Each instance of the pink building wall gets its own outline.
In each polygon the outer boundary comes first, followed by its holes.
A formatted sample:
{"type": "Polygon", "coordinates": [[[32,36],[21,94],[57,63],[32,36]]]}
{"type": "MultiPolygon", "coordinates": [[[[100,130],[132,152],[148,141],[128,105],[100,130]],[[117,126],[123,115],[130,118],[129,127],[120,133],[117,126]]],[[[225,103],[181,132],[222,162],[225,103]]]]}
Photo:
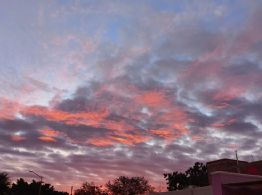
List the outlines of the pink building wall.
{"type": "Polygon", "coordinates": [[[189,188],[184,190],[167,192],[155,193],[149,194],[152,195],[223,195],[222,190],[222,185],[225,184],[239,183],[246,182],[258,181],[262,181],[262,176],[244,174],[234,173],[222,171],[219,171],[211,173],[211,177],[212,183],[210,186],[193,188],[189,188]]]}
{"type": "Polygon", "coordinates": [[[222,195],[222,186],[223,184],[236,183],[244,182],[257,181],[262,181],[262,176],[252,175],[242,174],[226,172],[222,171],[217,171],[219,172],[215,172],[211,173],[212,187],[213,195],[222,195]]]}

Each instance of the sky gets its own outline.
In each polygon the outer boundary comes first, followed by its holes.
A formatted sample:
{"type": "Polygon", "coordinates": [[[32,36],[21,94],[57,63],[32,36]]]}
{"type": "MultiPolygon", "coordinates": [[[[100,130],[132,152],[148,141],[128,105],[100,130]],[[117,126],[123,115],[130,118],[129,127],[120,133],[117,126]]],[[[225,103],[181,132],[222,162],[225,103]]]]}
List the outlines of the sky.
{"type": "Polygon", "coordinates": [[[225,158],[234,158],[237,149],[240,160],[262,160],[262,1],[258,0],[112,0],[0,0],[0,171],[8,172],[13,180],[22,177],[28,180],[37,179],[28,171],[33,170],[44,177],[45,182],[53,184],[57,189],[70,191],[70,186],[78,187],[85,181],[103,184],[121,175],[130,176],[144,176],[157,188],[162,188],[165,184],[163,173],[174,171],[183,171],[198,161],[204,162],[225,158]]]}

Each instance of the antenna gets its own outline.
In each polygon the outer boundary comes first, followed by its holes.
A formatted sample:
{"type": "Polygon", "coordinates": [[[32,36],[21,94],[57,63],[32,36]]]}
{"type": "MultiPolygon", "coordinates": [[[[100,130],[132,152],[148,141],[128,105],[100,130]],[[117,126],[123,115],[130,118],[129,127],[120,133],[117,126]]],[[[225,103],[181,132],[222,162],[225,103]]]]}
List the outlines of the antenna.
{"type": "Polygon", "coordinates": [[[251,155],[251,162],[254,162],[255,160],[254,161],[254,157],[255,156],[251,155]]]}
{"type": "Polygon", "coordinates": [[[240,173],[239,164],[238,156],[237,149],[235,152],[236,156],[237,166],[237,172],[240,173]]]}
{"type": "Polygon", "coordinates": [[[72,195],[73,190],[73,186],[71,186],[71,195],[72,195]]]}

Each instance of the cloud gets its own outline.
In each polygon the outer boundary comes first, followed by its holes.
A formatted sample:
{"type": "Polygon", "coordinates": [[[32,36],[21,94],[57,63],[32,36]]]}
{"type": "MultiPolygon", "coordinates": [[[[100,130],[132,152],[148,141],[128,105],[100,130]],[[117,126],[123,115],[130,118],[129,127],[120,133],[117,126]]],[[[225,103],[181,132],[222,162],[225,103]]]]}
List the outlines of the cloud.
{"type": "MultiPolygon", "coordinates": [[[[243,160],[248,160],[248,153],[259,152],[261,148],[261,115],[262,95],[260,89],[262,85],[261,74],[261,13],[257,8],[260,3],[255,1],[254,5],[243,0],[237,5],[232,5],[225,2],[189,2],[173,1],[171,5],[154,1],[139,3],[135,1],[129,5],[120,1],[100,3],[94,2],[85,3],[77,1],[73,3],[54,2],[49,5],[34,3],[27,8],[23,7],[15,17],[21,24],[31,18],[33,26],[23,32],[17,32],[20,36],[7,39],[14,45],[0,49],[5,54],[12,51],[19,54],[16,61],[8,56],[0,66],[1,75],[0,106],[0,152],[1,168],[10,172],[13,177],[32,177],[24,173],[29,169],[36,169],[51,182],[58,186],[71,186],[72,173],[74,173],[74,182],[79,184],[84,181],[96,181],[101,184],[119,175],[145,175],[156,185],[163,180],[162,174],[169,171],[185,169],[196,161],[204,161],[233,157],[234,150],[238,149],[243,160]],[[41,7],[36,11],[37,21],[32,17],[32,6],[41,7]],[[31,17],[21,17],[27,12],[31,17]]],[[[16,29],[8,13],[4,13],[12,28],[16,29]]],[[[0,32],[0,42],[7,36],[0,32]]]]}

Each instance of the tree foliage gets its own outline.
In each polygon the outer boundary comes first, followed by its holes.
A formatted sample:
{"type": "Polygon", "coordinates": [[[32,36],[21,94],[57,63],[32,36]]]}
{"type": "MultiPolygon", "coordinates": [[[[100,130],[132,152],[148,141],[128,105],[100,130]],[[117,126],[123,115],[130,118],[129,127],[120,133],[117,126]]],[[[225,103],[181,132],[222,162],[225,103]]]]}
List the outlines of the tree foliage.
{"type": "Polygon", "coordinates": [[[38,194],[40,185],[41,184],[41,195],[67,195],[69,194],[65,192],[61,192],[55,191],[55,190],[53,186],[49,184],[42,184],[40,182],[36,182],[34,179],[31,183],[24,181],[25,180],[21,178],[17,180],[15,184],[14,182],[11,189],[11,194],[14,195],[33,195],[38,194]]]}
{"type": "Polygon", "coordinates": [[[97,186],[93,183],[91,183],[85,182],[79,190],[78,188],[75,192],[75,195],[107,195],[107,194],[102,188],[102,186],[97,186]]]}
{"type": "Polygon", "coordinates": [[[9,180],[8,174],[3,172],[4,173],[0,173],[0,195],[4,195],[8,193],[10,185],[10,178],[9,180]]]}
{"type": "Polygon", "coordinates": [[[29,193],[29,185],[28,183],[24,181],[25,180],[21,178],[19,179],[18,179],[16,183],[13,183],[12,188],[12,192],[13,194],[26,195],[29,193]]]}
{"type": "Polygon", "coordinates": [[[166,177],[167,183],[167,189],[170,191],[177,190],[181,190],[187,187],[188,185],[189,187],[189,182],[187,177],[186,174],[177,172],[172,172],[174,173],[168,173],[164,174],[165,179],[166,177]]]}
{"type": "Polygon", "coordinates": [[[201,187],[203,186],[207,186],[208,184],[208,177],[207,166],[202,163],[196,162],[193,167],[191,167],[185,172],[189,180],[189,184],[192,185],[201,187]]]}
{"type": "MultiPolygon", "coordinates": [[[[80,189],[75,190],[75,195],[143,195],[153,191],[153,188],[144,177],[132,177],[120,176],[111,182],[109,181],[106,185],[104,190],[102,186],[97,186],[93,183],[87,183],[89,182],[84,183],[80,189]]],[[[44,183],[38,182],[34,180],[30,183],[29,183],[22,178],[18,179],[16,182],[11,185],[8,174],[4,173],[0,173],[0,195],[34,195],[38,194],[41,186],[41,195],[68,195],[68,192],[60,192],[56,191],[52,185],[44,183]]]]}
{"type": "Polygon", "coordinates": [[[153,187],[149,185],[148,181],[143,177],[131,177],[121,176],[117,178],[111,183],[110,181],[106,184],[109,194],[116,195],[142,195],[147,193],[153,191],[153,187]]]}
{"type": "Polygon", "coordinates": [[[191,185],[196,186],[202,187],[203,186],[207,186],[208,184],[208,179],[207,166],[202,163],[196,162],[193,167],[187,168],[189,169],[184,172],[186,173],[179,172],[165,173],[164,176],[167,182],[167,189],[170,191],[176,190],[180,190],[186,188],[191,185]]]}

